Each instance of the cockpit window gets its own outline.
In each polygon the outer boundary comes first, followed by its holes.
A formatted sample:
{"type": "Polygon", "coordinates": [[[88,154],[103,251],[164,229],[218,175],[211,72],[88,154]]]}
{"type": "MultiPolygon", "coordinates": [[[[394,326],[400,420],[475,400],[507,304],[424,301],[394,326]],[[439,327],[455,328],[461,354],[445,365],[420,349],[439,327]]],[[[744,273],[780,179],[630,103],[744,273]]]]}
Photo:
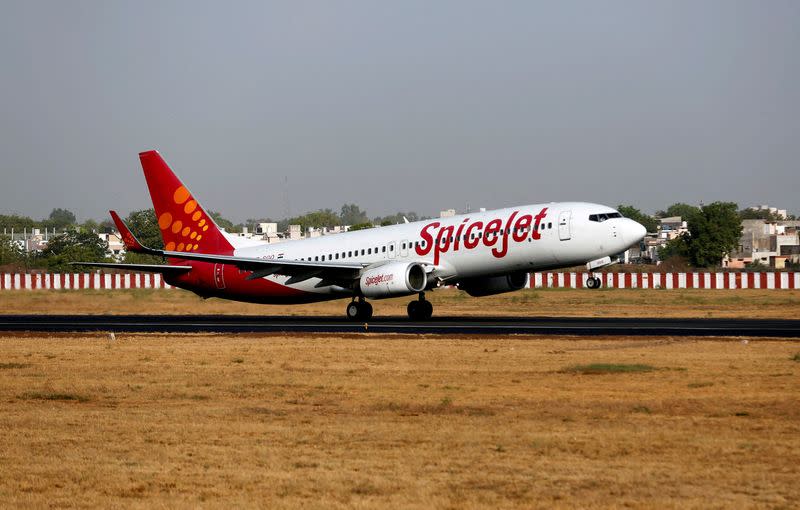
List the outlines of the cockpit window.
{"type": "Polygon", "coordinates": [[[603,222],[609,219],[616,218],[622,218],[623,216],[618,212],[610,212],[612,213],[607,213],[593,214],[589,215],[589,220],[597,222],[603,222]]]}

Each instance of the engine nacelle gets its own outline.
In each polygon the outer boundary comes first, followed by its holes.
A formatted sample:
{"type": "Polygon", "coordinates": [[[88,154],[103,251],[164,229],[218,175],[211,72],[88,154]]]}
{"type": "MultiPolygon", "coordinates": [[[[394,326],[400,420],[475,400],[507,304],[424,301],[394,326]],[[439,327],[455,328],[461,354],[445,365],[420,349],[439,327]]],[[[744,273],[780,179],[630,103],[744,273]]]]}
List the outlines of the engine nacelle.
{"type": "Polygon", "coordinates": [[[473,297],[479,297],[520,290],[526,286],[529,276],[528,272],[519,272],[502,276],[492,277],[482,277],[462,280],[458,284],[458,288],[466,292],[473,297]]]}
{"type": "Polygon", "coordinates": [[[376,298],[385,298],[413,294],[423,291],[427,284],[427,275],[422,263],[392,262],[366,270],[361,276],[359,282],[361,292],[365,297],[376,298]]]}

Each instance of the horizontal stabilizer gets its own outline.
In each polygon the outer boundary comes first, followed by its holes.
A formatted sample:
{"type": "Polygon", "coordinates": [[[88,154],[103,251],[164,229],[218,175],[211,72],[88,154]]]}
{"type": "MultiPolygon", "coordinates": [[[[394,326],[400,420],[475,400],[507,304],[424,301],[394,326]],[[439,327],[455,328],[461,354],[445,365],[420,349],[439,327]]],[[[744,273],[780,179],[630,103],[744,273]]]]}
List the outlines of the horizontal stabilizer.
{"type": "Polygon", "coordinates": [[[83,266],[107,268],[123,271],[128,271],[145,272],[167,274],[181,274],[189,271],[193,268],[190,266],[182,266],[138,264],[97,263],[87,262],[74,262],[70,265],[79,266],[83,266]]]}

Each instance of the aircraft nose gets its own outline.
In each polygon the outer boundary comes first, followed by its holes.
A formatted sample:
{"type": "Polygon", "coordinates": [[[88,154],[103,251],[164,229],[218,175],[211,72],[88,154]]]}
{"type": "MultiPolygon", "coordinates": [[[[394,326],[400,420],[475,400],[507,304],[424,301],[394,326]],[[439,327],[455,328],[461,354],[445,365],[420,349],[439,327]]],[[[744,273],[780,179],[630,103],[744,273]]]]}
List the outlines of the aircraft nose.
{"type": "Polygon", "coordinates": [[[639,242],[646,236],[646,227],[635,221],[627,218],[623,230],[623,238],[627,243],[634,244],[639,242]]]}

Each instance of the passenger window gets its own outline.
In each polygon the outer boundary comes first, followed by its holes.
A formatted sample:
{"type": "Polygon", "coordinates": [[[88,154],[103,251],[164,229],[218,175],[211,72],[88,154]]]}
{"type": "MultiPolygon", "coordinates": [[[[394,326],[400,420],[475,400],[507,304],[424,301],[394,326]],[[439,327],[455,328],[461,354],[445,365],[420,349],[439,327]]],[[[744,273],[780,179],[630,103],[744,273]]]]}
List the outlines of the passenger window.
{"type": "Polygon", "coordinates": [[[387,247],[383,246],[381,251],[384,253],[386,252],[386,248],[387,247]]]}
{"type": "Polygon", "coordinates": [[[548,223],[548,229],[552,229],[552,223],[548,223]]]}

